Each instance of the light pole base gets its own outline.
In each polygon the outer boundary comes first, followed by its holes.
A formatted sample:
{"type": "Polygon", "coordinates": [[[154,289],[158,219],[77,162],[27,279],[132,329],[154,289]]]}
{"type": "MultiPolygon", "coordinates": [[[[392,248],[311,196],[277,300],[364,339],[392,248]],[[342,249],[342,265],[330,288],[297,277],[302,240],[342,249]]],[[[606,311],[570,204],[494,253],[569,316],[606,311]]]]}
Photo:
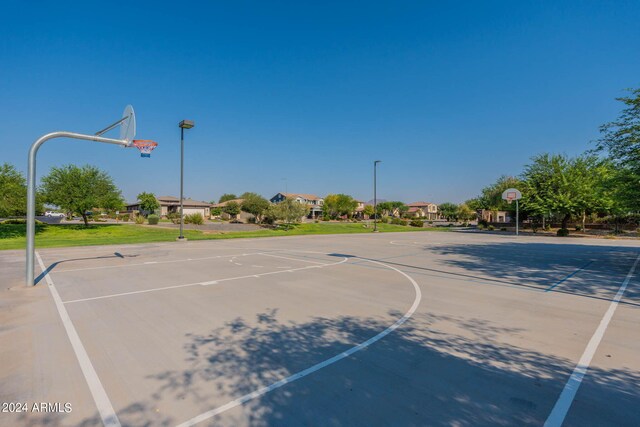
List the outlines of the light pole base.
{"type": "Polygon", "coordinates": [[[178,237],[177,236],[176,241],[181,242],[186,242],[188,239],[187,238],[183,236],[184,237],[178,237]]]}

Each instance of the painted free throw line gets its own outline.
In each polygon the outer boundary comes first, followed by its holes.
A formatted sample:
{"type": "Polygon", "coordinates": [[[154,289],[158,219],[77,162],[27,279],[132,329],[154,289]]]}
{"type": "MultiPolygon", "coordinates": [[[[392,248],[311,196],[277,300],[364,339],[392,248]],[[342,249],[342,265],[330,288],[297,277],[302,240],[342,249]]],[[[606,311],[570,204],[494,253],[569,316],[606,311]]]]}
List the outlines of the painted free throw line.
{"type": "Polygon", "coordinates": [[[638,255],[617,293],[611,302],[598,327],[591,338],[580,359],[576,367],[573,371],[544,425],[544,427],[560,427],[563,423],[583,379],[586,374],[592,359],[602,339],[610,321],[627,286],[631,279],[640,260],[640,255],[638,255]]]}
{"type": "Polygon", "coordinates": [[[121,427],[120,422],[101,382],[93,366],[74,326],[49,274],[46,272],[46,268],[38,252],[35,254],[42,272],[46,273],[44,278],[48,284],[48,287],[53,298],[60,317],[88,386],[104,426],[111,427],[121,427]]]}
{"type": "Polygon", "coordinates": [[[189,427],[204,421],[256,398],[313,373],[325,367],[344,359],[378,341],[399,327],[411,317],[418,307],[421,301],[422,295],[419,286],[411,276],[396,268],[371,259],[365,261],[378,264],[395,271],[407,278],[413,285],[415,292],[415,298],[411,307],[400,319],[383,331],[367,340],[339,354],[319,363],[280,380],[268,386],[259,389],[247,394],[224,405],[201,414],[176,426],[179,427],[189,427]]]}

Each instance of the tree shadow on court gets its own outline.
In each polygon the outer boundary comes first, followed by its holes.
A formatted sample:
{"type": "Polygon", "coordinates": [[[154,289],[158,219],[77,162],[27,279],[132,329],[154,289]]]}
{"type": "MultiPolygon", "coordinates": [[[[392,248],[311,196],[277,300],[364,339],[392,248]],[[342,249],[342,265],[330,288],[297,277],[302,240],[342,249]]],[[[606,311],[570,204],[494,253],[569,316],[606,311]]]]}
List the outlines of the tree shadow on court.
{"type": "MultiPolygon", "coordinates": [[[[309,426],[415,426],[542,425],[550,411],[574,366],[574,362],[526,348],[505,344],[504,337],[517,337],[525,331],[497,326],[483,320],[441,316],[416,315],[397,330],[355,354],[267,393],[248,399],[241,408],[219,414],[202,425],[309,426]]],[[[276,310],[268,310],[253,319],[238,318],[204,335],[190,335],[184,348],[189,368],[178,371],[168,370],[152,377],[161,383],[153,399],[189,399],[200,404],[203,412],[219,407],[337,355],[378,334],[392,324],[394,320],[345,316],[331,319],[320,317],[304,323],[278,321],[276,310]]],[[[580,420],[580,425],[624,425],[637,419],[640,397],[637,387],[640,374],[626,369],[603,370],[592,367],[587,375],[589,386],[574,405],[591,412],[580,420]]],[[[390,313],[396,319],[402,313],[390,313]]]]}
{"type": "MultiPolygon", "coordinates": [[[[440,256],[435,261],[444,267],[460,269],[466,274],[482,278],[513,285],[606,300],[610,300],[615,295],[640,252],[638,248],[614,246],[563,244],[550,244],[531,242],[521,243],[507,242],[505,243],[470,244],[454,244],[446,246],[424,247],[425,252],[440,256]]],[[[631,305],[640,304],[640,286],[628,286],[621,302],[631,305]]]]}
{"type": "MultiPolygon", "coordinates": [[[[610,301],[617,292],[640,251],[638,248],[613,246],[566,245],[531,243],[510,243],[504,243],[451,245],[429,246],[423,247],[423,251],[429,262],[429,267],[417,263],[395,262],[393,257],[374,259],[364,257],[360,259],[376,261],[434,277],[456,279],[471,283],[481,283],[487,285],[518,287],[543,292],[564,293],[597,300],[610,301]]],[[[633,285],[633,280],[625,291],[621,304],[640,307],[640,287],[633,285]]],[[[369,268],[381,268],[358,262],[354,262],[369,268]]],[[[637,268],[636,275],[640,273],[637,268]]]]}

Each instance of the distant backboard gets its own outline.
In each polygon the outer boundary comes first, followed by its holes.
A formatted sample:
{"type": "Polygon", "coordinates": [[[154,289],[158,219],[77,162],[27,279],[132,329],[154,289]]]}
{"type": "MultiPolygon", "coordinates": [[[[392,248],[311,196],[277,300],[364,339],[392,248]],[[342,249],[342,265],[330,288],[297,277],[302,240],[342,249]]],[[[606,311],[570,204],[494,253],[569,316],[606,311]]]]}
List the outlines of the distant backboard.
{"type": "Polygon", "coordinates": [[[509,202],[514,201],[512,200],[517,200],[521,199],[522,195],[520,191],[514,188],[512,188],[505,190],[502,194],[502,199],[503,199],[509,202]]]}

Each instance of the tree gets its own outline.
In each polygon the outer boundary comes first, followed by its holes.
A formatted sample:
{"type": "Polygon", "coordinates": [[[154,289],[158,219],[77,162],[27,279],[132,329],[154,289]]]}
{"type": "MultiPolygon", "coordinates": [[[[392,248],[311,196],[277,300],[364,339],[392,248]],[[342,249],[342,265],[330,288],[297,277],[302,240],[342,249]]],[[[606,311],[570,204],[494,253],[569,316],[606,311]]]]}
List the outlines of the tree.
{"type": "Polygon", "coordinates": [[[600,130],[603,135],[597,142],[597,148],[601,150],[607,150],[613,160],[636,171],[640,171],[640,89],[630,89],[631,96],[616,98],[627,106],[617,120],[605,124],[600,127],[600,130]]]}
{"type": "Polygon", "coordinates": [[[238,198],[235,194],[231,193],[226,193],[222,195],[219,200],[218,203],[222,203],[227,201],[236,199],[238,198]]]}
{"type": "Polygon", "coordinates": [[[137,195],[137,199],[139,202],[141,210],[151,213],[153,213],[161,206],[154,194],[152,193],[143,192],[137,195]]]}
{"type": "Polygon", "coordinates": [[[345,216],[351,217],[354,213],[358,203],[353,197],[345,194],[329,194],[324,199],[323,210],[323,214],[333,219],[335,219],[340,216],[345,216]]]}
{"type": "Polygon", "coordinates": [[[378,213],[385,215],[393,215],[397,209],[400,214],[403,208],[402,208],[405,204],[399,201],[386,201],[384,202],[378,203],[377,208],[378,206],[378,213]]]}
{"type": "Polygon", "coordinates": [[[588,212],[608,212],[612,207],[611,191],[606,188],[605,183],[610,180],[613,172],[609,164],[593,155],[585,155],[574,158],[569,158],[564,155],[541,154],[533,158],[533,163],[526,166],[523,174],[524,186],[522,205],[530,213],[541,215],[553,212],[562,216],[562,228],[566,230],[569,219],[573,216],[582,216],[583,220],[588,212]]]}
{"type": "Polygon", "coordinates": [[[241,207],[240,206],[237,202],[231,201],[221,208],[223,212],[230,216],[231,218],[235,218],[241,211],[241,207]]]}
{"type": "Polygon", "coordinates": [[[5,162],[0,168],[0,217],[15,216],[21,216],[26,214],[26,197],[27,191],[26,182],[24,176],[15,169],[14,166],[5,162]]]}
{"type": "Polygon", "coordinates": [[[371,205],[365,205],[363,209],[363,214],[370,218],[372,217],[375,211],[374,212],[374,207],[371,205]]]}
{"type": "Polygon", "coordinates": [[[506,211],[515,211],[515,206],[509,204],[504,200],[502,198],[502,193],[509,188],[516,188],[521,190],[522,186],[522,182],[518,178],[509,176],[501,176],[495,183],[484,188],[483,189],[481,195],[472,204],[476,205],[476,209],[484,209],[493,211],[497,211],[501,210],[506,211]]]}
{"type": "Polygon", "coordinates": [[[623,204],[625,208],[636,212],[640,211],[640,89],[630,89],[630,96],[616,99],[626,105],[618,119],[600,126],[602,136],[597,142],[597,150],[608,152],[610,158],[614,163],[618,172],[616,178],[618,189],[617,197],[622,198],[616,201],[623,204]]]}
{"type": "Polygon", "coordinates": [[[261,223],[264,215],[270,205],[270,202],[261,196],[256,193],[245,192],[240,198],[244,199],[241,205],[241,210],[248,213],[252,214],[255,218],[257,223],[261,223]]]}
{"type": "Polygon", "coordinates": [[[309,211],[309,207],[290,198],[285,198],[282,202],[272,205],[268,208],[267,215],[270,218],[274,220],[279,220],[284,221],[288,224],[292,222],[299,222],[302,217],[308,215],[309,211]]]}
{"type": "Polygon", "coordinates": [[[466,222],[473,220],[477,217],[476,212],[469,207],[466,203],[461,203],[457,208],[457,213],[456,211],[457,219],[461,221],[466,222]]]}
{"type": "Polygon", "coordinates": [[[73,165],[67,165],[59,168],[53,167],[48,175],[42,178],[42,192],[45,203],[50,203],[70,212],[81,215],[86,226],[88,225],[87,212],[94,208],[115,208],[125,205],[121,194],[108,174],[95,167],[88,165],[81,167],[73,165]]]}
{"type": "Polygon", "coordinates": [[[454,203],[446,202],[439,205],[438,209],[441,215],[448,221],[456,221],[458,217],[458,206],[454,203]]]}

